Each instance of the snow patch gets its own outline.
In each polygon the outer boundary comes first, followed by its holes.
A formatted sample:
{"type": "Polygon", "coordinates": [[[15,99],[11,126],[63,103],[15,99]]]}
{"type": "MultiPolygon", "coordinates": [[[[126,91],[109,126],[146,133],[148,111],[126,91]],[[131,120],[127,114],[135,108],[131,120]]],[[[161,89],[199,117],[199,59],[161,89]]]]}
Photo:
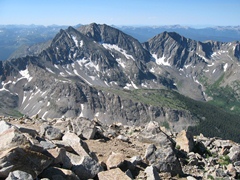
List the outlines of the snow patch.
{"type": "Polygon", "coordinates": [[[196,83],[202,86],[203,86],[196,78],[196,76],[194,76],[193,79],[196,83]]]}
{"type": "Polygon", "coordinates": [[[50,102],[48,100],[47,107],[50,105],[50,102]]]}
{"type": "Polygon", "coordinates": [[[153,73],[155,73],[155,70],[153,66],[149,71],[153,73]]]}
{"type": "Polygon", "coordinates": [[[68,68],[64,68],[64,69],[66,72],[66,73],[70,75],[75,75],[66,69],[68,68]]]}
{"type": "Polygon", "coordinates": [[[61,77],[62,76],[64,76],[66,75],[62,72],[60,72],[61,77]]]}
{"type": "Polygon", "coordinates": [[[79,66],[83,66],[85,63],[89,62],[89,60],[84,58],[82,59],[80,59],[76,61],[79,65],[79,66]]]}
{"type": "Polygon", "coordinates": [[[212,57],[217,56],[217,53],[215,52],[210,56],[212,57]]]}
{"type": "Polygon", "coordinates": [[[121,67],[125,68],[126,67],[124,63],[122,62],[120,58],[118,59],[116,59],[116,60],[121,67]]]}
{"type": "Polygon", "coordinates": [[[95,65],[92,61],[89,61],[89,62],[84,65],[86,66],[95,68],[97,71],[100,71],[99,65],[95,65]]]}
{"type": "Polygon", "coordinates": [[[127,59],[131,59],[135,61],[135,60],[132,55],[127,54],[126,50],[125,50],[121,48],[116,45],[112,44],[114,45],[110,44],[102,43],[104,44],[102,44],[105,49],[112,50],[112,49],[117,51],[124,55],[127,59]]]}
{"type": "Polygon", "coordinates": [[[186,69],[192,65],[193,64],[187,64],[189,65],[184,65],[185,70],[186,69]]]}
{"type": "Polygon", "coordinates": [[[145,88],[148,88],[147,84],[141,83],[141,86],[145,88]]]}
{"type": "Polygon", "coordinates": [[[76,69],[74,69],[74,73],[84,80],[84,81],[90,85],[92,85],[89,81],[84,78],[78,73],[76,69]]]}
{"type": "Polygon", "coordinates": [[[79,43],[76,37],[72,35],[73,36],[71,36],[76,46],[79,47],[79,43]]]}
{"type": "Polygon", "coordinates": [[[42,116],[42,120],[43,118],[45,121],[45,117],[48,112],[47,110],[42,116]]]}
{"type": "Polygon", "coordinates": [[[49,68],[46,68],[46,70],[53,74],[55,73],[49,68]]]}
{"type": "Polygon", "coordinates": [[[219,53],[217,54],[221,54],[228,53],[228,51],[225,51],[221,50],[217,52],[219,53]]]}
{"type": "Polygon", "coordinates": [[[94,76],[89,76],[93,81],[96,80],[96,77],[94,76]]]}
{"type": "Polygon", "coordinates": [[[24,108],[23,110],[24,110],[31,104],[28,103],[24,108]]]}
{"type": "Polygon", "coordinates": [[[132,86],[136,89],[138,89],[138,87],[133,83],[135,82],[131,81],[132,86]]]}
{"type": "Polygon", "coordinates": [[[95,65],[91,60],[83,58],[84,59],[80,59],[76,61],[77,65],[78,63],[80,67],[85,66],[86,68],[90,68],[88,67],[93,68],[94,68],[98,71],[100,71],[100,69],[99,65],[95,65]]]}
{"type": "Polygon", "coordinates": [[[98,111],[95,115],[95,117],[98,117],[99,116],[99,112],[98,111]]]}
{"type": "Polygon", "coordinates": [[[85,105],[83,104],[81,104],[81,112],[80,117],[84,117],[84,113],[83,112],[85,108],[85,105]]]}
{"type": "Polygon", "coordinates": [[[103,82],[108,86],[109,86],[108,82],[106,81],[103,82]]]}
{"type": "Polygon", "coordinates": [[[25,101],[27,96],[25,91],[24,93],[23,100],[22,101],[22,105],[25,101]]]}
{"type": "Polygon", "coordinates": [[[206,65],[209,67],[214,66],[214,63],[210,64],[206,65]]]}
{"type": "MultiPolygon", "coordinates": [[[[157,54],[152,54],[152,57],[157,61],[155,62],[159,65],[170,66],[172,65],[167,61],[166,62],[164,61],[166,57],[163,55],[163,57],[159,58],[158,59],[157,54]]],[[[169,58],[168,59],[169,61],[169,58]]]]}
{"type": "Polygon", "coordinates": [[[223,67],[224,68],[224,72],[227,70],[228,64],[227,62],[223,67]]]}
{"type": "Polygon", "coordinates": [[[43,93],[42,91],[42,96],[46,94],[47,92],[48,91],[44,91],[43,93]]]}
{"type": "Polygon", "coordinates": [[[36,113],[36,115],[40,113],[42,109],[38,109],[40,110],[36,113]]]}
{"type": "Polygon", "coordinates": [[[205,62],[209,62],[209,60],[203,56],[197,53],[196,53],[198,56],[202,58],[205,62]]]}
{"type": "Polygon", "coordinates": [[[6,91],[11,93],[12,94],[14,94],[9,91],[9,90],[4,87],[1,89],[0,90],[1,91],[6,91]]]}
{"type": "Polygon", "coordinates": [[[24,69],[26,70],[19,71],[20,74],[29,81],[33,80],[32,79],[32,78],[29,73],[28,68],[24,69]]]}
{"type": "Polygon", "coordinates": [[[123,88],[126,89],[130,89],[132,86],[132,84],[127,83],[125,87],[123,88]]]}
{"type": "Polygon", "coordinates": [[[55,64],[54,63],[54,67],[58,69],[60,68],[55,64]]]}
{"type": "Polygon", "coordinates": [[[84,44],[82,39],[80,42],[80,47],[83,47],[83,43],[84,44]]]}
{"type": "Polygon", "coordinates": [[[237,46],[233,46],[233,53],[235,51],[236,47],[237,46]]]}

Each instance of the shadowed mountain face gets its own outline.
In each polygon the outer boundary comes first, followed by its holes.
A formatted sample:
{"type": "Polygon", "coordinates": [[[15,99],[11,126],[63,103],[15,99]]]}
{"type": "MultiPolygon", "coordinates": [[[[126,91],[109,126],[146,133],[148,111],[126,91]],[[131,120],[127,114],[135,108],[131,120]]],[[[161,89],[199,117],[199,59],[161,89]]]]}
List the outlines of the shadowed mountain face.
{"type": "MultiPolygon", "coordinates": [[[[0,62],[0,72],[1,82],[0,89],[1,107],[2,114],[12,114],[7,109],[15,110],[30,116],[38,115],[44,119],[58,117],[71,117],[82,116],[91,118],[96,117],[102,121],[108,123],[119,121],[128,124],[139,124],[152,120],[169,123],[172,128],[179,130],[198,123],[201,119],[182,101],[178,101],[179,93],[194,99],[202,101],[209,101],[213,99],[226,88],[235,93],[233,97],[237,102],[239,97],[239,70],[240,46],[239,42],[223,43],[211,41],[207,42],[200,42],[189,39],[172,32],[165,32],[156,36],[142,44],[137,40],[115,28],[105,25],[92,24],[85,26],[81,26],[78,30],[71,27],[65,30],[61,30],[51,41],[34,56],[30,52],[27,56],[2,62],[0,62]],[[169,93],[164,92],[160,89],[168,89],[169,93]]],[[[238,110],[237,108],[229,105],[229,109],[238,110]]]]}

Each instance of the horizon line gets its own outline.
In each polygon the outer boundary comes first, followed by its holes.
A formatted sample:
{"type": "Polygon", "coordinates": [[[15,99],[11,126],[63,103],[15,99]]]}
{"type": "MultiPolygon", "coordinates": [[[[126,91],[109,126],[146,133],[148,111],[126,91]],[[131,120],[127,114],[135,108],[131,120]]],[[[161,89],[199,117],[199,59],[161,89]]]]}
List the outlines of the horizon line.
{"type": "Polygon", "coordinates": [[[99,24],[105,24],[110,26],[121,27],[154,27],[158,28],[158,27],[175,26],[179,26],[185,28],[197,28],[195,29],[204,28],[222,27],[240,27],[240,23],[239,25],[206,25],[200,25],[202,24],[197,25],[175,24],[167,24],[157,25],[137,24],[127,25],[121,24],[115,25],[117,24],[112,24],[100,23],[92,22],[92,23],[82,24],[80,23],[72,25],[62,24],[48,24],[50,25],[36,24],[33,23],[29,24],[12,24],[14,23],[8,24],[0,24],[0,26],[42,26],[46,27],[53,26],[69,26],[88,25],[94,23],[99,24]]]}

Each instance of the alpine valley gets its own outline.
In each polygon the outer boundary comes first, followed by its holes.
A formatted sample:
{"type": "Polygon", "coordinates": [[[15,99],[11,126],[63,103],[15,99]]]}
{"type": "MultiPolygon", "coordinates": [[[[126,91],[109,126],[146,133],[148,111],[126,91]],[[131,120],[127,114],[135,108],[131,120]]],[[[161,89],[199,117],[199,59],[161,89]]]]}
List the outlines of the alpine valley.
{"type": "Polygon", "coordinates": [[[152,121],[156,121],[167,128],[177,132],[188,128],[197,134],[202,133],[207,136],[218,136],[240,142],[239,132],[240,124],[240,80],[240,42],[195,41],[184,37],[174,32],[164,32],[143,43],[115,28],[105,25],[93,24],[83,25],[76,29],[72,27],[60,31],[52,40],[40,45],[34,45],[34,56],[31,51],[21,52],[21,57],[5,61],[0,61],[0,110],[2,115],[11,116],[37,116],[43,119],[67,117],[85,117],[91,119],[96,118],[103,123],[110,124],[117,122],[129,125],[140,125],[152,121]]]}

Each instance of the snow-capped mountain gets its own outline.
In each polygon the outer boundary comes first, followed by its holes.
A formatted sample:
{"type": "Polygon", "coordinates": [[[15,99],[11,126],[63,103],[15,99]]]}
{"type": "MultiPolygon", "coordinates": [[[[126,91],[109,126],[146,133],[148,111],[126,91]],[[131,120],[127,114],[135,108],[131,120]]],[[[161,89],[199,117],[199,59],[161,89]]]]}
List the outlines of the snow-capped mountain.
{"type": "Polygon", "coordinates": [[[139,97],[134,97],[128,92],[134,92],[138,89],[143,98],[149,95],[139,90],[144,89],[170,89],[197,100],[206,101],[210,99],[212,94],[206,91],[217,82],[219,87],[229,87],[234,90],[238,89],[240,46],[239,42],[223,43],[211,41],[207,42],[200,42],[185,38],[176,33],[165,32],[156,36],[142,44],[137,40],[117,29],[106,25],[93,24],[82,26],[78,29],[71,27],[65,30],[61,30],[52,40],[50,44],[37,55],[23,57],[6,61],[0,63],[0,71],[1,83],[0,87],[1,111],[5,114],[11,114],[13,109],[29,116],[37,115],[44,119],[58,117],[71,117],[82,116],[91,118],[96,117],[105,122],[119,121],[128,124],[140,124],[149,120],[170,121],[175,128],[183,128],[196,123],[196,118],[188,109],[157,105],[139,97]]]}

